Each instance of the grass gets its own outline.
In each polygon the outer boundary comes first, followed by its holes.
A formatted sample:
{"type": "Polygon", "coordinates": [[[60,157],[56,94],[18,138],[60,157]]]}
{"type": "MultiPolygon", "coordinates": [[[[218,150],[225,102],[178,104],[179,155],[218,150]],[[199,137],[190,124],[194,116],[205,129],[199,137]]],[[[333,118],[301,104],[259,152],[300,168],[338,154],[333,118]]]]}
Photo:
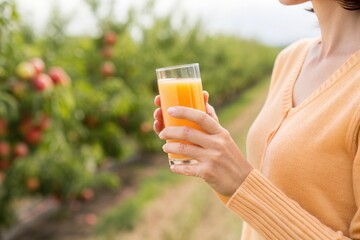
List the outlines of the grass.
{"type": "Polygon", "coordinates": [[[195,188],[194,194],[192,196],[186,204],[188,207],[183,209],[183,210],[174,214],[170,220],[176,228],[164,229],[162,237],[163,240],[176,240],[191,239],[194,231],[199,221],[201,221],[202,217],[205,213],[207,208],[207,202],[208,194],[204,190],[204,188],[199,189],[195,188]]]}
{"type": "Polygon", "coordinates": [[[165,189],[172,184],[176,183],[180,179],[178,175],[173,174],[167,169],[160,169],[154,176],[148,178],[140,184],[139,188],[135,196],[131,197],[106,213],[101,217],[99,223],[96,225],[95,230],[96,234],[102,236],[110,236],[120,231],[127,231],[133,229],[140,217],[143,210],[147,205],[147,204],[161,193],[161,191],[165,189]]]}

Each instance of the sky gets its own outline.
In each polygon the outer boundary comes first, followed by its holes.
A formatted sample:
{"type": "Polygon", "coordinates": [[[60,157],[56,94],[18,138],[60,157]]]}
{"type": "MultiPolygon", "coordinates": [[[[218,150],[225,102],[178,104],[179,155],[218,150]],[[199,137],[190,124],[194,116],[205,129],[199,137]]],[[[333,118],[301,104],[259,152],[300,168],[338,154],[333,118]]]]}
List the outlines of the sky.
{"type": "MultiPolygon", "coordinates": [[[[247,38],[252,38],[270,45],[280,46],[287,45],[301,38],[314,37],[319,35],[319,31],[316,18],[314,14],[305,10],[311,7],[308,3],[294,6],[285,6],[279,3],[278,0],[155,0],[155,10],[156,14],[163,15],[171,13],[176,17],[184,14],[188,17],[190,21],[202,20],[204,29],[211,34],[222,33],[241,36],[247,38]]],[[[16,0],[20,13],[24,19],[32,25],[37,31],[41,32],[51,12],[51,8],[55,6],[65,15],[71,17],[71,23],[67,31],[72,34],[94,34],[96,24],[91,14],[88,6],[81,0],[16,0]]],[[[138,7],[140,10],[147,0],[113,0],[115,3],[115,17],[120,21],[126,18],[129,7],[138,7]]],[[[112,0],[102,0],[103,8],[106,9],[107,3],[112,0]]]]}

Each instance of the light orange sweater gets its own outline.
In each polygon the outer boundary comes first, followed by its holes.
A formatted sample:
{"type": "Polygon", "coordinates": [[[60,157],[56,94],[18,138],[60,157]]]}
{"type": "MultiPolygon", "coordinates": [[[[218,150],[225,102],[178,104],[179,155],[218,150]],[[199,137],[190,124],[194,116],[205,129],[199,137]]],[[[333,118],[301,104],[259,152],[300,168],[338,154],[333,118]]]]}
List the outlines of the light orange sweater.
{"type": "Polygon", "coordinates": [[[249,132],[247,143],[247,159],[255,168],[230,199],[225,199],[227,207],[240,216],[245,221],[242,240],[275,239],[360,239],[360,148],[359,144],[360,114],[360,51],[354,54],[340,68],[303,102],[296,107],[292,107],[292,94],[294,83],[300,71],[309,47],[316,40],[308,39],[294,43],[280,53],[275,63],[269,94],[264,106],[249,132]]]}

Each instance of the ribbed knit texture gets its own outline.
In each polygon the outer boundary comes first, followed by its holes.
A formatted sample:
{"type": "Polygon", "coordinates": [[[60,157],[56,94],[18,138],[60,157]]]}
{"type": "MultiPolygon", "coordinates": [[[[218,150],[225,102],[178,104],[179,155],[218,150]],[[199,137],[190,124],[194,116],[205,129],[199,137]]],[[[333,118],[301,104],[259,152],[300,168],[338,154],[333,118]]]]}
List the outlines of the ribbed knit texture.
{"type": "Polygon", "coordinates": [[[308,39],[297,42],[281,52],[276,60],[268,97],[264,106],[249,132],[247,142],[247,159],[255,168],[230,199],[219,195],[222,201],[245,221],[242,240],[277,239],[360,239],[360,152],[359,145],[360,113],[360,51],[354,54],[315,91],[295,108],[292,104],[293,87],[303,64],[309,47],[318,40],[308,39]]]}

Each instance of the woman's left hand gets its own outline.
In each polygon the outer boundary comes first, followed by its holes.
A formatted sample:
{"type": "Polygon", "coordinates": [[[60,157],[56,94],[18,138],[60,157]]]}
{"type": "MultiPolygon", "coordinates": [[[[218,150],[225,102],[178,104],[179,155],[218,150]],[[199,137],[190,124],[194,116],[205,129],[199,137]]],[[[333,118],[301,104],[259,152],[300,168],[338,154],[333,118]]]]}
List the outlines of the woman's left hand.
{"type": "Polygon", "coordinates": [[[164,152],[169,153],[173,153],[187,156],[198,161],[196,164],[190,164],[172,165],[171,170],[176,173],[184,175],[199,177],[203,179],[217,192],[225,196],[231,196],[242,183],[253,168],[244,158],[241,152],[227,130],[222,127],[215,119],[208,114],[199,110],[180,106],[176,107],[172,107],[168,109],[169,114],[173,117],[182,119],[186,119],[195,123],[202,128],[203,132],[196,129],[182,126],[173,126],[167,127],[160,132],[159,137],[164,140],[170,139],[187,141],[193,144],[189,144],[178,142],[167,142],[163,147],[164,152]]]}

